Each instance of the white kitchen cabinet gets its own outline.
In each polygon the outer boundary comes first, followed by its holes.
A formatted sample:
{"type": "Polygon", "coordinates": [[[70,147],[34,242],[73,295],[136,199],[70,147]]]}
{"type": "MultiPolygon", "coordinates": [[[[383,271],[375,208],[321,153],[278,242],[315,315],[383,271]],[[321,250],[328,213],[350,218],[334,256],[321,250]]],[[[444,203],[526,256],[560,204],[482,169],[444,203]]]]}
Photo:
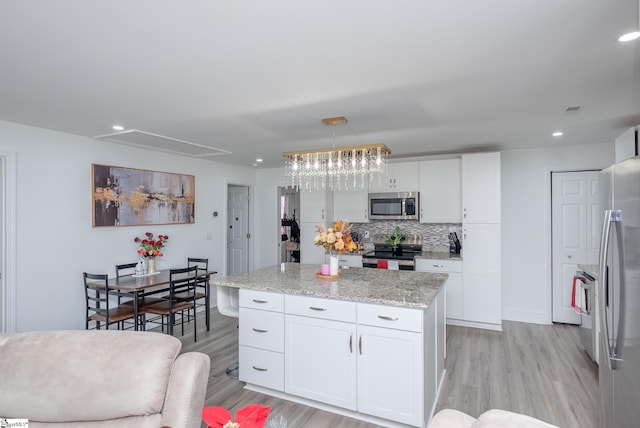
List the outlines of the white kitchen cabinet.
{"type": "Polygon", "coordinates": [[[363,189],[358,188],[354,190],[336,191],[333,192],[333,220],[343,220],[352,223],[364,223],[369,222],[368,213],[368,186],[363,189]]]}
{"type": "Polygon", "coordinates": [[[361,254],[340,254],[339,257],[339,267],[358,267],[363,268],[363,259],[361,254]]]}
{"type": "Polygon", "coordinates": [[[415,271],[425,272],[447,273],[449,276],[445,284],[446,308],[446,319],[454,319],[463,320],[463,293],[462,270],[463,262],[459,260],[423,259],[418,258],[415,262],[415,271]]]}
{"type": "MultiPolygon", "coordinates": [[[[424,364],[423,319],[423,311],[419,310],[368,304],[358,304],[357,350],[358,384],[358,411],[367,414],[415,426],[420,426],[424,413],[425,386],[435,390],[435,385],[425,385],[424,377],[417,375],[425,370],[424,364]]],[[[434,349],[433,342],[429,348],[434,349]]],[[[435,324],[430,327],[435,330],[435,324]]]]}
{"type": "Polygon", "coordinates": [[[389,163],[387,166],[387,178],[383,177],[379,180],[375,177],[370,184],[370,188],[369,192],[373,193],[384,192],[396,192],[417,191],[418,187],[418,162],[400,162],[396,163],[389,163]]]}
{"type": "Polygon", "coordinates": [[[615,139],[615,161],[619,162],[638,156],[639,152],[639,142],[638,127],[632,127],[615,139]]]}
{"type": "Polygon", "coordinates": [[[333,207],[333,197],[332,192],[328,190],[322,191],[308,191],[300,189],[300,222],[306,222],[318,224],[323,224],[329,228],[332,221],[333,207]]]}
{"type": "Polygon", "coordinates": [[[500,325],[502,320],[501,291],[501,230],[499,223],[479,223],[477,224],[463,224],[463,232],[462,248],[464,258],[463,267],[463,319],[468,321],[500,325]]]}
{"type": "Polygon", "coordinates": [[[462,173],[462,221],[470,223],[500,223],[501,219],[501,175],[500,152],[489,152],[491,153],[463,154],[461,159],[462,173]]]}
{"type": "Polygon", "coordinates": [[[278,391],[284,391],[284,327],[283,298],[281,294],[247,290],[240,290],[239,327],[239,380],[278,391]]]}
{"type": "Polygon", "coordinates": [[[286,340],[285,351],[286,358],[285,367],[285,392],[351,410],[356,410],[356,355],[354,350],[356,331],[356,324],[294,315],[285,315],[286,340]]]}
{"type": "Polygon", "coordinates": [[[422,389],[424,381],[416,375],[421,369],[423,359],[422,350],[422,334],[418,333],[358,325],[358,359],[357,363],[358,373],[358,411],[364,413],[412,425],[420,425],[420,418],[423,413],[422,389]]]}
{"type": "Polygon", "coordinates": [[[461,194],[462,190],[461,179],[461,158],[419,161],[419,182],[418,189],[420,193],[420,223],[461,223],[462,219],[461,194]]]}

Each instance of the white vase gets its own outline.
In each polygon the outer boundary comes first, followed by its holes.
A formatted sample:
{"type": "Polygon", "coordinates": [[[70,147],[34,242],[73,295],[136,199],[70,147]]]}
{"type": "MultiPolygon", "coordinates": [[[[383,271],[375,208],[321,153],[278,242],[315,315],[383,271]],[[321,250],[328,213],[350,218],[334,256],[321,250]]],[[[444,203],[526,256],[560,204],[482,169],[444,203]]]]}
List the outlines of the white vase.
{"type": "Polygon", "coordinates": [[[153,257],[148,257],[147,262],[147,274],[152,274],[156,272],[155,262],[155,258],[153,257]]]}
{"type": "Polygon", "coordinates": [[[329,262],[330,268],[330,276],[334,276],[338,275],[339,267],[339,258],[338,254],[331,253],[329,262]]]}

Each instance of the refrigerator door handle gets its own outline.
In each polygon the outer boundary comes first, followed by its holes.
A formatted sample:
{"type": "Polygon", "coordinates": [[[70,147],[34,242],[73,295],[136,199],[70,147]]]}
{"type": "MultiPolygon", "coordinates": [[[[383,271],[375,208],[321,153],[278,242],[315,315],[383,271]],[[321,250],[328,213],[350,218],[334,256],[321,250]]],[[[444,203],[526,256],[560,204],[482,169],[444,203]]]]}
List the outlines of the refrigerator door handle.
{"type": "Polygon", "coordinates": [[[618,210],[606,210],[605,213],[601,241],[599,267],[600,291],[600,315],[604,346],[607,353],[606,357],[607,365],[610,369],[614,370],[618,369],[617,363],[621,361],[620,356],[620,351],[623,335],[623,326],[621,322],[623,319],[623,312],[624,304],[619,305],[623,308],[615,308],[615,299],[609,299],[609,281],[606,266],[609,248],[609,242],[611,234],[611,226],[614,222],[618,246],[618,257],[620,273],[620,301],[623,302],[624,284],[624,280],[623,261],[624,259],[621,230],[621,212],[618,210]],[[609,323],[607,315],[607,306],[610,306],[614,314],[618,313],[618,333],[612,344],[609,334],[609,323]]]}

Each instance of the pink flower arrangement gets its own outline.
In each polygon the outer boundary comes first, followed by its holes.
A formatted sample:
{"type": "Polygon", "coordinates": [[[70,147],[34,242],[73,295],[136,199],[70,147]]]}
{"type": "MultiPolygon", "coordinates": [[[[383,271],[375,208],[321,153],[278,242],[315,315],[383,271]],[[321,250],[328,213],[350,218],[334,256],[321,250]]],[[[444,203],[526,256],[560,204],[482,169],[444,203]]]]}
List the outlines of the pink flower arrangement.
{"type": "Polygon", "coordinates": [[[258,404],[249,404],[235,412],[235,423],[232,419],[231,412],[220,406],[203,407],[202,411],[202,418],[209,428],[262,428],[269,414],[271,407],[258,404]]]}
{"type": "Polygon", "coordinates": [[[135,237],[134,241],[140,246],[137,251],[138,254],[144,257],[150,257],[163,256],[162,250],[164,247],[166,242],[169,238],[168,235],[159,235],[155,238],[153,233],[146,232],[144,238],[135,237]]]}

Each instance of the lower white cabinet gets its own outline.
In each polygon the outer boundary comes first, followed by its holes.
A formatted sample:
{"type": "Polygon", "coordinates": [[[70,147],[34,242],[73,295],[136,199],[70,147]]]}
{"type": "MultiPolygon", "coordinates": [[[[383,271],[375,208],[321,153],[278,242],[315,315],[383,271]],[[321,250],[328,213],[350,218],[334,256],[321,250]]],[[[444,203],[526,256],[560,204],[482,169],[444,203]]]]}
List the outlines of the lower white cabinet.
{"type": "Polygon", "coordinates": [[[485,224],[463,224],[463,241],[462,245],[464,257],[463,270],[463,311],[464,319],[468,321],[498,325],[502,324],[501,285],[501,231],[499,222],[495,224],[487,223],[485,224]]]}
{"type": "Polygon", "coordinates": [[[424,379],[417,374],[423,371],[423,342],[421,333],[362,325],[358,325],[357,333],[358,341],[357,381],[358,407],[359,412],[419,427],[424,410],[424,379]]]}
{"type": "Polygon", "coordinates": [[[340,254],[339,257],[339,266],[342,267],[363,267],[363,260],[362,255],[352,254],[340,254]]]}
{"type": "Polygon", "coordinates": [[[425,272],[448,273],[449,276],[445,284],[446,306],[446,319],[452,319],[463,320],[463,291],[462,270],[463,262],[460,260],[421,259],[420,259],[416,259],[415,271],[425,272]]]}
{"type": "Polygon", "coordinates": [[[286,315],[285,320],[286,341],[285,352],[285,392],[291,394],[352,410],[356,410],[356,355],[348,344],[355,340],[355,324],[293,315],[286,315]]]}

